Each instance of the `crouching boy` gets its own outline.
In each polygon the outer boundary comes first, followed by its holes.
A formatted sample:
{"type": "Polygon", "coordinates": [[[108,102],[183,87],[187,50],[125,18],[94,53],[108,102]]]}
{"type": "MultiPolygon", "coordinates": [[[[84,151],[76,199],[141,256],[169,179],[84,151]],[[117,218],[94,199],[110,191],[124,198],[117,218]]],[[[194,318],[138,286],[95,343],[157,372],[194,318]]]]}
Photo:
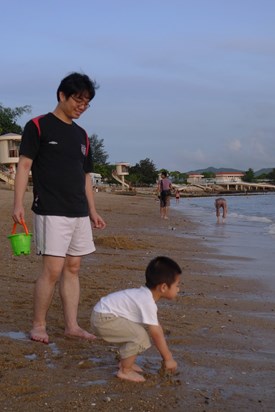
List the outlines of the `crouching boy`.
{"type": "Polygon", "coordinates": [[[99,302],[95,305],[91,318],[92,327],[97,335],[108,342],[121,344],[120,349],[120,358],[119,369],[117,373],[117,377],[136,382],[144,382],[145,380],[141,374],[142,370],[135,362],[137,355],[148,349],[151,345],[150,339],[147,332],[144,327],[146,324],[149,334],[163,359],[164,367],[169,371],[175,372],[177,365],[169,349],[161,326],[158,321],[156,302],[162,299],[166,299],[170,300],[174,299],[179,291],[180,275],[182,271],[177,263],[168,257],[160,256],[152,260],[147,267],[145,274],[146,282],[145,286],[115,292],[101,298],[99,302]]]}

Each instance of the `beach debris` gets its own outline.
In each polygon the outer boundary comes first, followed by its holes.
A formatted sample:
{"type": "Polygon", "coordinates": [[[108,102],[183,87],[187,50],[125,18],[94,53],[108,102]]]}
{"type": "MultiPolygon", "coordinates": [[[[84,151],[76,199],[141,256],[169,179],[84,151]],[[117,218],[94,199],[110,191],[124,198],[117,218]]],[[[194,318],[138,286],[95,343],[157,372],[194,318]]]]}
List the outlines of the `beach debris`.
{"type": "Polygon", "coordinates": [[[151,246],[147,244],[142,240],[136,239],[134,240],[127,236],[102,236],[97,238],[97,245],[104,247],[115,249],[133,250],[138,249],[145,249],[151,246]]]}

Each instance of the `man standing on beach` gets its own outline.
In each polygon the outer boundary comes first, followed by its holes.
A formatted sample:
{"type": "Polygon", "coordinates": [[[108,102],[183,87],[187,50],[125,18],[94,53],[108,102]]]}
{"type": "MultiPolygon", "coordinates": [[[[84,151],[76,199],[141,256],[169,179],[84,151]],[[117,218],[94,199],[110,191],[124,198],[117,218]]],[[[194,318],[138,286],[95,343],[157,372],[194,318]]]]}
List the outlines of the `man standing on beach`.
{"type": "Polygon", "coordinates": [[[63,307],[65,326],[65,335],[78,337],[90,340],[95,339],[93,335],[84,330],[78,325],[77,316],[80,292],[79,273],[81,256],[92,253],[95,249],[90,221],[91,218],[95,228],[103,229],[106,225],[103,219],[96,212],[90,175],[92,171],[90,147],[86,132],[73,121],[81,116],[89,107],[89,102],[95,97],[96,84],[86,75],[78,73],[72,73],[62,80],[57,91],[58,104],[53,112],[32,120],[26,124],[22,137],[19,161],[16,176],[15,185],[13,219],[17,223],[22,223],[25,214],[23,204],[24,194],[27,188],[30,171],[32,172],[34,198],[32,208],[34,215],[34,228],[37,254],[43,255],[43,265],[42,272],[36,282],[34,294],[34,312],[33,327],[30,333],[31,340],[46,343],[50,342],[46,329],[46,316],[51,303],[56,284],[59,280],[59,289],[63,307]]]}

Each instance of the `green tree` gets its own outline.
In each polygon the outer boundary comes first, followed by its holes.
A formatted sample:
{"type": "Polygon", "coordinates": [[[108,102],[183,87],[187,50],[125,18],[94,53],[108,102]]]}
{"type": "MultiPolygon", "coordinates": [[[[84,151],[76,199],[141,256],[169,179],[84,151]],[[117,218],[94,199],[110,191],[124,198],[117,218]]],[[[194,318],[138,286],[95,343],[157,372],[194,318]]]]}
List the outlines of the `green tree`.
{"type": "Polygon", "coordinates": [[[31,106],[27,105],[20,107],[16,107],[12,109],[8,107],[4,107],[1,103],[0,105],[0,135],[10,133],[22,134],[23,130],[21,126],[17,124],[17,119],[21,117],[24,113],[30,113],[31,111],[31,106]]]}
{"type": "Polygon", "coordinates": [[[115,165],[105,164],[97,164],[95,168],[96,168],[95,172],[101,174],[102,178],[102,180],[108,183],[112,183],[113,182],[112,171],[116,169],[116,167],[115,165]]]}
{"type": "Polygon", "coordinates": [[[180,173],[179,176],[179,183],[187,183],[188,174],[186,173],[180,173]]]}
{"type": "Polygon", "coordinates": [[[187,178],[187,174],[186,173],[182,173],[178,171],[170,171],[172,172],[168,173],[169,175],[172,179],[174,184],[182,183],[186,183],[187,178]]]}
{"type": "Polygon", "coordinates": [[[210,179],[215,177],[215,173],[213,172],[207,172],[205,171],[201,174],[205,177],[203,178],[207,178],[210,179]]]}
{"type": "Polygon", "coordinates": [[[275,168],[273,168],[271,172],[267,174],[267,178],[271,180],[275,183],[275,168]]]}
{"type": "Polygon", "coordinates": [[[104,139],[100,139],[99,140],[98,135],[94,134],[89,137],[89,139],[91,147],[92,160],[93,164],[93,171],[96,173],[100,173],[99,168],[100,170],[100,166],[104,165],[108,165],[107,160],[109,156],[107,152],[105,151],[104,146],[104,139]]]}
{"type": "Polygon", "coordinates": [[[128,175],[127,180],[131,182],[134,185],[139,186],[143,186],[143,185],[147,186],[155,183],[157,179],[158,175],[158,173],[154,164],[153,161],[148,158],[147,158],[143,160],[142,160],[134,166],[130,168],[129,173],[129,177],[128,175]]]}
{"type": "Polygon", "coordinates": [[[266,173],[262,173],[261,175],[255,176],[256,179],[260,181],[261,180],[269,179],[268,174],[266,173]]]}
{"type": "Polygon", "coordinates": [[[254,172],[252,168],[249,168],[245,173],[245,175],[243,177],[243,181],[247,182],[251,182],[255,181],[255,177],[254,172]]]}
{"type": "Polygon", "coordinates": [[[158,173],[159,174],[163,173],[164,171],[167,175],[168,177],[170,174],[170,172],[166,169],[163,168],[159,170],[158,173]]]}

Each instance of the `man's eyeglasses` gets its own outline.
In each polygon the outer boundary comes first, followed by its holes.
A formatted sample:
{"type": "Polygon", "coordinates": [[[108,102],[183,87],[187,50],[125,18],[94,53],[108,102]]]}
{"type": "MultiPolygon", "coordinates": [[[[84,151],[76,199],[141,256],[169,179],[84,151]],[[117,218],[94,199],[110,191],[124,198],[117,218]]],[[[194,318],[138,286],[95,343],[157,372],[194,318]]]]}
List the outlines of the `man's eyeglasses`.
{"type": "Polygon", "coordinates": [[[89,108],[90,106],[90,104],[86,101],[82,99],[76,97],[72,95],[70,97],[73,99],[78,106],[83,106],[85,110],[89,108]]]}

